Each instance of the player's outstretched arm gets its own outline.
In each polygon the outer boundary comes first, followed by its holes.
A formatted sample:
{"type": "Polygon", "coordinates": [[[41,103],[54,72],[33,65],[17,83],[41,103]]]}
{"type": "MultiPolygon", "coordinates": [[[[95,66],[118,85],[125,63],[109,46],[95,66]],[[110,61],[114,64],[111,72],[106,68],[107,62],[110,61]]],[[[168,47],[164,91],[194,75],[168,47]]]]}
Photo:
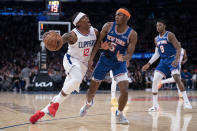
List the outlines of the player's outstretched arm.
{"type": "Polygon", "coordinates": [[[96,43],[91,54],[90,59],[93,60],[96,54],[100,48],[101,46],[101,44],[104,38],[107,34],[109,29],[110,29],[111,25],[111,22],[106,22],[108,23],[105,23],[100,33],[96,43]]]}
{"type": "Polygon", "coordinates": [[[149,63],[145,64],[142,68],[142,71],[146,71],[150,66],[152,64],[160,57],[157,46],[155,49],[155,52],[151,58],[148,62],[149,63]]]}
{"type": "Polygon", "coordinates": [[[145,64],[142,68],[142,71],[146,71],[150,66],[152,64],[160,57],[158,50],[158,48],[155,40],[154,38],[154,42],[156,46],[155,48],[155,52],[151,58],[148,62],[149,63],[145,64]]]}
{"type": "Polygon", "coordinates": [[[77,42],[77,38],[76,34],[72,31],[73,32],[66,33],[62,35],[63,43],[73,44],[77,42]]]}
{"type": "MultiPolygon", "coordinates": [[[[98,32],[97,39],[96,43],[93,49],[88,63],[88,67],[90,71],[93,71],[93,66],[92,68],[94,58],[99,49],[100,49],[101,45],[102,42],[104,38],[107,34],[109,29],[110,29],[111,25],[111,23],[109,22],[105,24],[102,29],[100,33],[100,35],[98,32]]],[[[95,29],[95,32],[97,35],[96,31],[95,29]]]]}
{"type": "MultiPolygon", "coordinates": [[[[95,58],[93,57],[92,59],[91,56],[93,56],[91,52],[91,55],[89,61],[88,61],[88,67],[91,72],[93,71],[93,66],[92,65],[93,65],[93,58],[95,58]]],[[[97,41],[99,36],[99,31],[96,28],[94,28],[95,33],[97,38],[97,41]]],[[[95,48],[97,48],[96,43],[93,49],[94,50],[94,52],[97,52],[95,48]]],[[[95,54],[94,54],[95,57],[95,54]]],[[[92,51],[93,52],[93,51],[92,51]]]]}
{"type": "Polygon", "coordinates": [[[178,64],[180,58],[181,50],[181,46],[180,41],[179,43],[175,35],[171,32],[169,32],[168,37],[168,39],[173,45],[176,49],[176,59],[173,61],[172,66],[176,67],[178,64]]]}

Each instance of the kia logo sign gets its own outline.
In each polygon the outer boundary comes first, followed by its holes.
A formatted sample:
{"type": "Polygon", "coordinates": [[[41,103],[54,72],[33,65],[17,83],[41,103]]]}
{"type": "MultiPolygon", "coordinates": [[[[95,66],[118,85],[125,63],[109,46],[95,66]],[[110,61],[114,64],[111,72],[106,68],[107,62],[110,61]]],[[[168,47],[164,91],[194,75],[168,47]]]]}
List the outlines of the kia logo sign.
{"type": "Polygon", "coordinates": [[[52,87],[53,85],[53,83],[51,82],[36,82],[35,85],[35,87],[52,87]]]}

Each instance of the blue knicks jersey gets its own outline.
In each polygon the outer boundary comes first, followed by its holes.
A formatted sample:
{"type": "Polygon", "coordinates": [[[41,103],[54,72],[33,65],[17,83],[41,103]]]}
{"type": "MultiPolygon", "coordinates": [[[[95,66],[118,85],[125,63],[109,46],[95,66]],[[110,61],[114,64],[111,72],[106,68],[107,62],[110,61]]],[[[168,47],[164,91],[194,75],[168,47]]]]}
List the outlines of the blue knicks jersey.
{"type": "Polygon", "coordinates": [[[161,58],[167,58],[171,56],[176,55],[176,50],[172,43],[168,41],[168,33],[170,32],[166,31],[166,32],[161,38],[159,35],[156,37],[156,41],[159,53],[161,58]]]}
{"type": "Polygon", "coordinates": [[[125,56],[128,47],[129,37],[132,30],[133,29],[129,27],[124,31],[126,32],[120,33],[117,32],[115,26],[116,28],[116,24],[114,21],[110,30],[107,35],[106,40],[107,42],[111,42],[112,46],[110,49],[103,51],[101,55],[106,57],[112,60],[117,61],[117,57],[116,56],[118,51],[121,53],[119,54],[124,54],[125,56]]]}

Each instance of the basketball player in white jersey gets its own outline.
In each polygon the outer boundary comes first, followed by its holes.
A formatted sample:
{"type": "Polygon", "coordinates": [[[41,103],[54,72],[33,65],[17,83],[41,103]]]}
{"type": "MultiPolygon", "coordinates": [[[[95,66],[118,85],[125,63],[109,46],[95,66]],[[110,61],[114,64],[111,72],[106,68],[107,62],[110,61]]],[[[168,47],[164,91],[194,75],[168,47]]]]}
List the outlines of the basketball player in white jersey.
{"type": "Polygon", "coordinates": [[[33,115],[30,118],[30,122],[33,124],[43,117],[46,113],[53,117],[55,117],[55,115],[57,111],[59,106],[69,95],[73,90],[79,91],[79,87],[83,79],[83,78],[87,71],[88,63],[89,58],[97,38],[98,38],[99,33],[96,29],[91,26],[91,24],[87,15],[81,12],[79,12],[74,15],[73,16],[73,24],[74,24],[76,28],[74,28],[71,32],[67,33],[65,33],[62,37],[64,43],[68,43],[68,50],[64,57],[63,61],[63,65],[66,72],[67,76],[63,85],[63,87],[60,93],[54,97],[50,103],[44,108],[38,111],[33,115]]]}
{"type": "MultiPolygon", "coordinates": [[[[181,49],[181,53],[179,62],[180,66],[180,70],[179,70],[181,73],[181,64],[185,64],[186,63],[188,58],[187,57],[186,50],[182,48],[181,49]]],[[[161,81],[158,87],[159,90],[161,88],[163,84],[168,83],[174,83],[175,81],[173,77],[167,79],[165,79],[161,81]]],[[[179,89],[177,83],[176,85],[178,90],[179,98],[182,98],[182,95],[180,90],[179,89]]]]}

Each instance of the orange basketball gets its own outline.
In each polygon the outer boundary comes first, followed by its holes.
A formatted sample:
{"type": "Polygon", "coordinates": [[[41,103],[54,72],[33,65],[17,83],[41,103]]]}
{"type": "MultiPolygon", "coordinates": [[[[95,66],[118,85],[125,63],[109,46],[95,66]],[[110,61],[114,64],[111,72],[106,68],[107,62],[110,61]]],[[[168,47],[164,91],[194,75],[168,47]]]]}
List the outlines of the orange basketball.
{"type": "Polygon", "coordinates": [[[44,37],[43,41],[45,45],[46,48],[51,51],[58,51],[63,45],[63,40],[61,36],[57,33],[55,32],[50,32],[44,37]]]}

